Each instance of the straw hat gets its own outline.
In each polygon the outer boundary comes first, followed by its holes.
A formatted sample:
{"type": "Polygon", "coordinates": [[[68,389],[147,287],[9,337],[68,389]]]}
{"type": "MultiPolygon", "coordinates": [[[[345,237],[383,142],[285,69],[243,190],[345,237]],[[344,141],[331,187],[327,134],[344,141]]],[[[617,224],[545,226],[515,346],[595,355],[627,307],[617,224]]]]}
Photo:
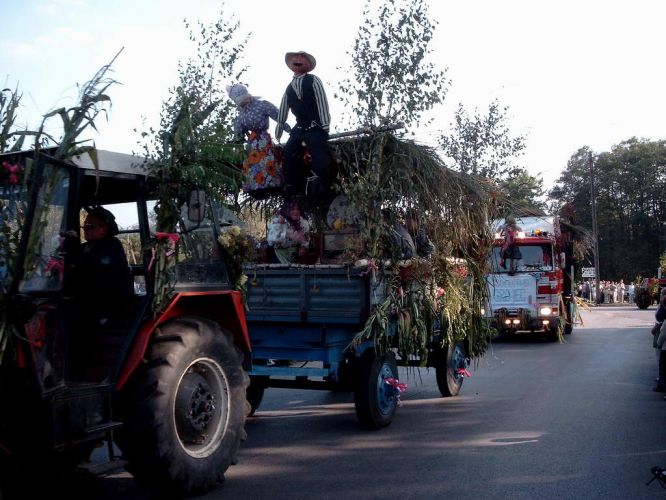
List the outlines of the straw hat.
{"type": "Polygon", "coordinates": [[[306,52],[302,51],[296,52],[290,52],[286,53],[285,58],[285,62],[290,69],[292,69],[290,65],[290,60],[295,56],[300,55],[305,57],[310,63],[310,67],[309,71],[311,71],[315,68],[316,64],[316,59],[310,54],[306,52]]]}

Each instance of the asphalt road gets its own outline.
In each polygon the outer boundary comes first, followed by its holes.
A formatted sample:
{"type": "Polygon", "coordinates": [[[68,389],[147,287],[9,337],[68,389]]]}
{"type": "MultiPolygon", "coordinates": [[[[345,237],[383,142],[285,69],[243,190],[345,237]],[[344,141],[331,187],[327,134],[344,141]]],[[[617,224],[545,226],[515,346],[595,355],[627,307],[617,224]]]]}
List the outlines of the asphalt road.
{"type": "MultiPolygon", "coordinates": [[[[648,330],[653,323],[654,307],[646,311],[627,306],[598,308],[581,314],[584,321],[562,345],[531,337],[495,342],[486,356],[471,367],[472,377],[465,381],[460,397],[440,398],[432,371],[402,371],[401,380],[410,386],[391,426],[376,432],[361,431],[356,421],[351,395],[327,392],[269,389],[256,416],[247,421],[248,440],[242,446],[239,463],[227,472],[225,485],[201,499],[359,499],[390,498],[415,499],[467,498],[488,499],[619,499],[666,498],[666,492],[657,481],[647,485],[653,465],[666,467],[666,400],[652,390],[658,366],[648,330]]],[[[94,489],[100,498],[146,498],[125,472],[99,479],[94,489]]]]}

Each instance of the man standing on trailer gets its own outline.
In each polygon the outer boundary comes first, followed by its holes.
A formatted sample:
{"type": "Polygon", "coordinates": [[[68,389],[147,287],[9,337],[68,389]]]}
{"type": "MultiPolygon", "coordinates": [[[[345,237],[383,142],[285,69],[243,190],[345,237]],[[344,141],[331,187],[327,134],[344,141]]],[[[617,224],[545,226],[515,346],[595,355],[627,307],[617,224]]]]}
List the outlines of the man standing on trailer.
{"type": "Polygon", "coordinates": [[[316,59],[306,52],[288,52],[285,56],[286,65],[293,71],[294,75],[283,96],[278,114],[275,137],[280,140],[290,109],[296,118],[296,124],[292,129],[284,150],[285,187],[284,194],[289,197],[304,191],[307,195],[317,197],[327,194],[330,186],[329,171],[330,159],[328,145],[330,118],[329,109],[325,91],[321,80],[310,73],[316,65],[316,59]],[[311,172],[305,172],[304,157],[307,148],[311,172]]]}

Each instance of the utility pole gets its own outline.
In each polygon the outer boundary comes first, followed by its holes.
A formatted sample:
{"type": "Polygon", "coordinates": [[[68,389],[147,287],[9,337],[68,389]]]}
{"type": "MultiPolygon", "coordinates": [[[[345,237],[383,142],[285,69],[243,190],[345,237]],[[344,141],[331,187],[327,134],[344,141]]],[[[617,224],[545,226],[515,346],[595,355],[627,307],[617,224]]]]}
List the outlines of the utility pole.
{"type": "Polygon", "coordinates": [[[595,180],[594,163],[591,151],[588,159],[590,171],[591,193],[592,226],[594,245],[593,252],[594,256],[595,278],[596,285],[595,286],[595,293],[596,291],[595,301],[598,305],[601,301],[601,296],[599,286],[600,281],[599,276],[599,259],[598,236],[597,228],[595,180]]]}

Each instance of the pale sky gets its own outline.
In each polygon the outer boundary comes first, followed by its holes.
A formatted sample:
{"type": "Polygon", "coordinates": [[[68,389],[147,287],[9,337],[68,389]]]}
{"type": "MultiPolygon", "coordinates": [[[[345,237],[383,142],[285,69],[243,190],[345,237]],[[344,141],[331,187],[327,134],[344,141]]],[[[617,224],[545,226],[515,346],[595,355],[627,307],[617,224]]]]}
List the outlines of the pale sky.
{"type": "MultiPolygon", "coordinates": [[[[656,140],[665,138],[664,121],[666,114],[663,24],[666,19],[666,3],[662,0],[560,0],[551,2],[530,0],[433,0],[430,4],[431,18],[439,22],[431,48],[433,60],[441,69],[447,68],[452,85],[444,106],[437,110],[435,124],[415,132],[427,144],[437,131],[448,127],[459,101],[472,113],[477,106],[483,112],[494,98],[508,107],[511,132],[527,136],[527,150],[519,162],[533,174],[543,174],[546,188],[550,188],[572,154],[586,144],[599,153],[632,136],[656,140]]],[[[155,124],[168,89],[176,84],[176,63],[194,54],[194,45],[188,41],[182,19],[216,21],[221,2],[210,0],[3,0],[3,28],[0,34],[0,76],[4,87],[18,85],[23,94],[22,122],[36,128],[41,115],[54,108],[75,103],[76,83],[84,83],[123,46],[124,50],[114,66],[114,78],[123,84],[109,89],[113,104],[108,124],[100,123],[100,134],[92,134],[98,148],[124,152],[138,150],[136,129],[144,122],[155,124]]],[[[335,125],[338,104],[333,101],[333,90],[341,78],[359,25],[364,1],[338,0],[334,2],[315,0],[252,1],[226,0],[225,12],[236,14],[243,32],[252,34],[244,56],[249,69],[244,78],[251,92],[278,105],[291,74],[284,64],[284,52],[306,50],[318,59],[315,72],[326,85],[331,103],[333,132],[343,131],[335,125]]]]}

